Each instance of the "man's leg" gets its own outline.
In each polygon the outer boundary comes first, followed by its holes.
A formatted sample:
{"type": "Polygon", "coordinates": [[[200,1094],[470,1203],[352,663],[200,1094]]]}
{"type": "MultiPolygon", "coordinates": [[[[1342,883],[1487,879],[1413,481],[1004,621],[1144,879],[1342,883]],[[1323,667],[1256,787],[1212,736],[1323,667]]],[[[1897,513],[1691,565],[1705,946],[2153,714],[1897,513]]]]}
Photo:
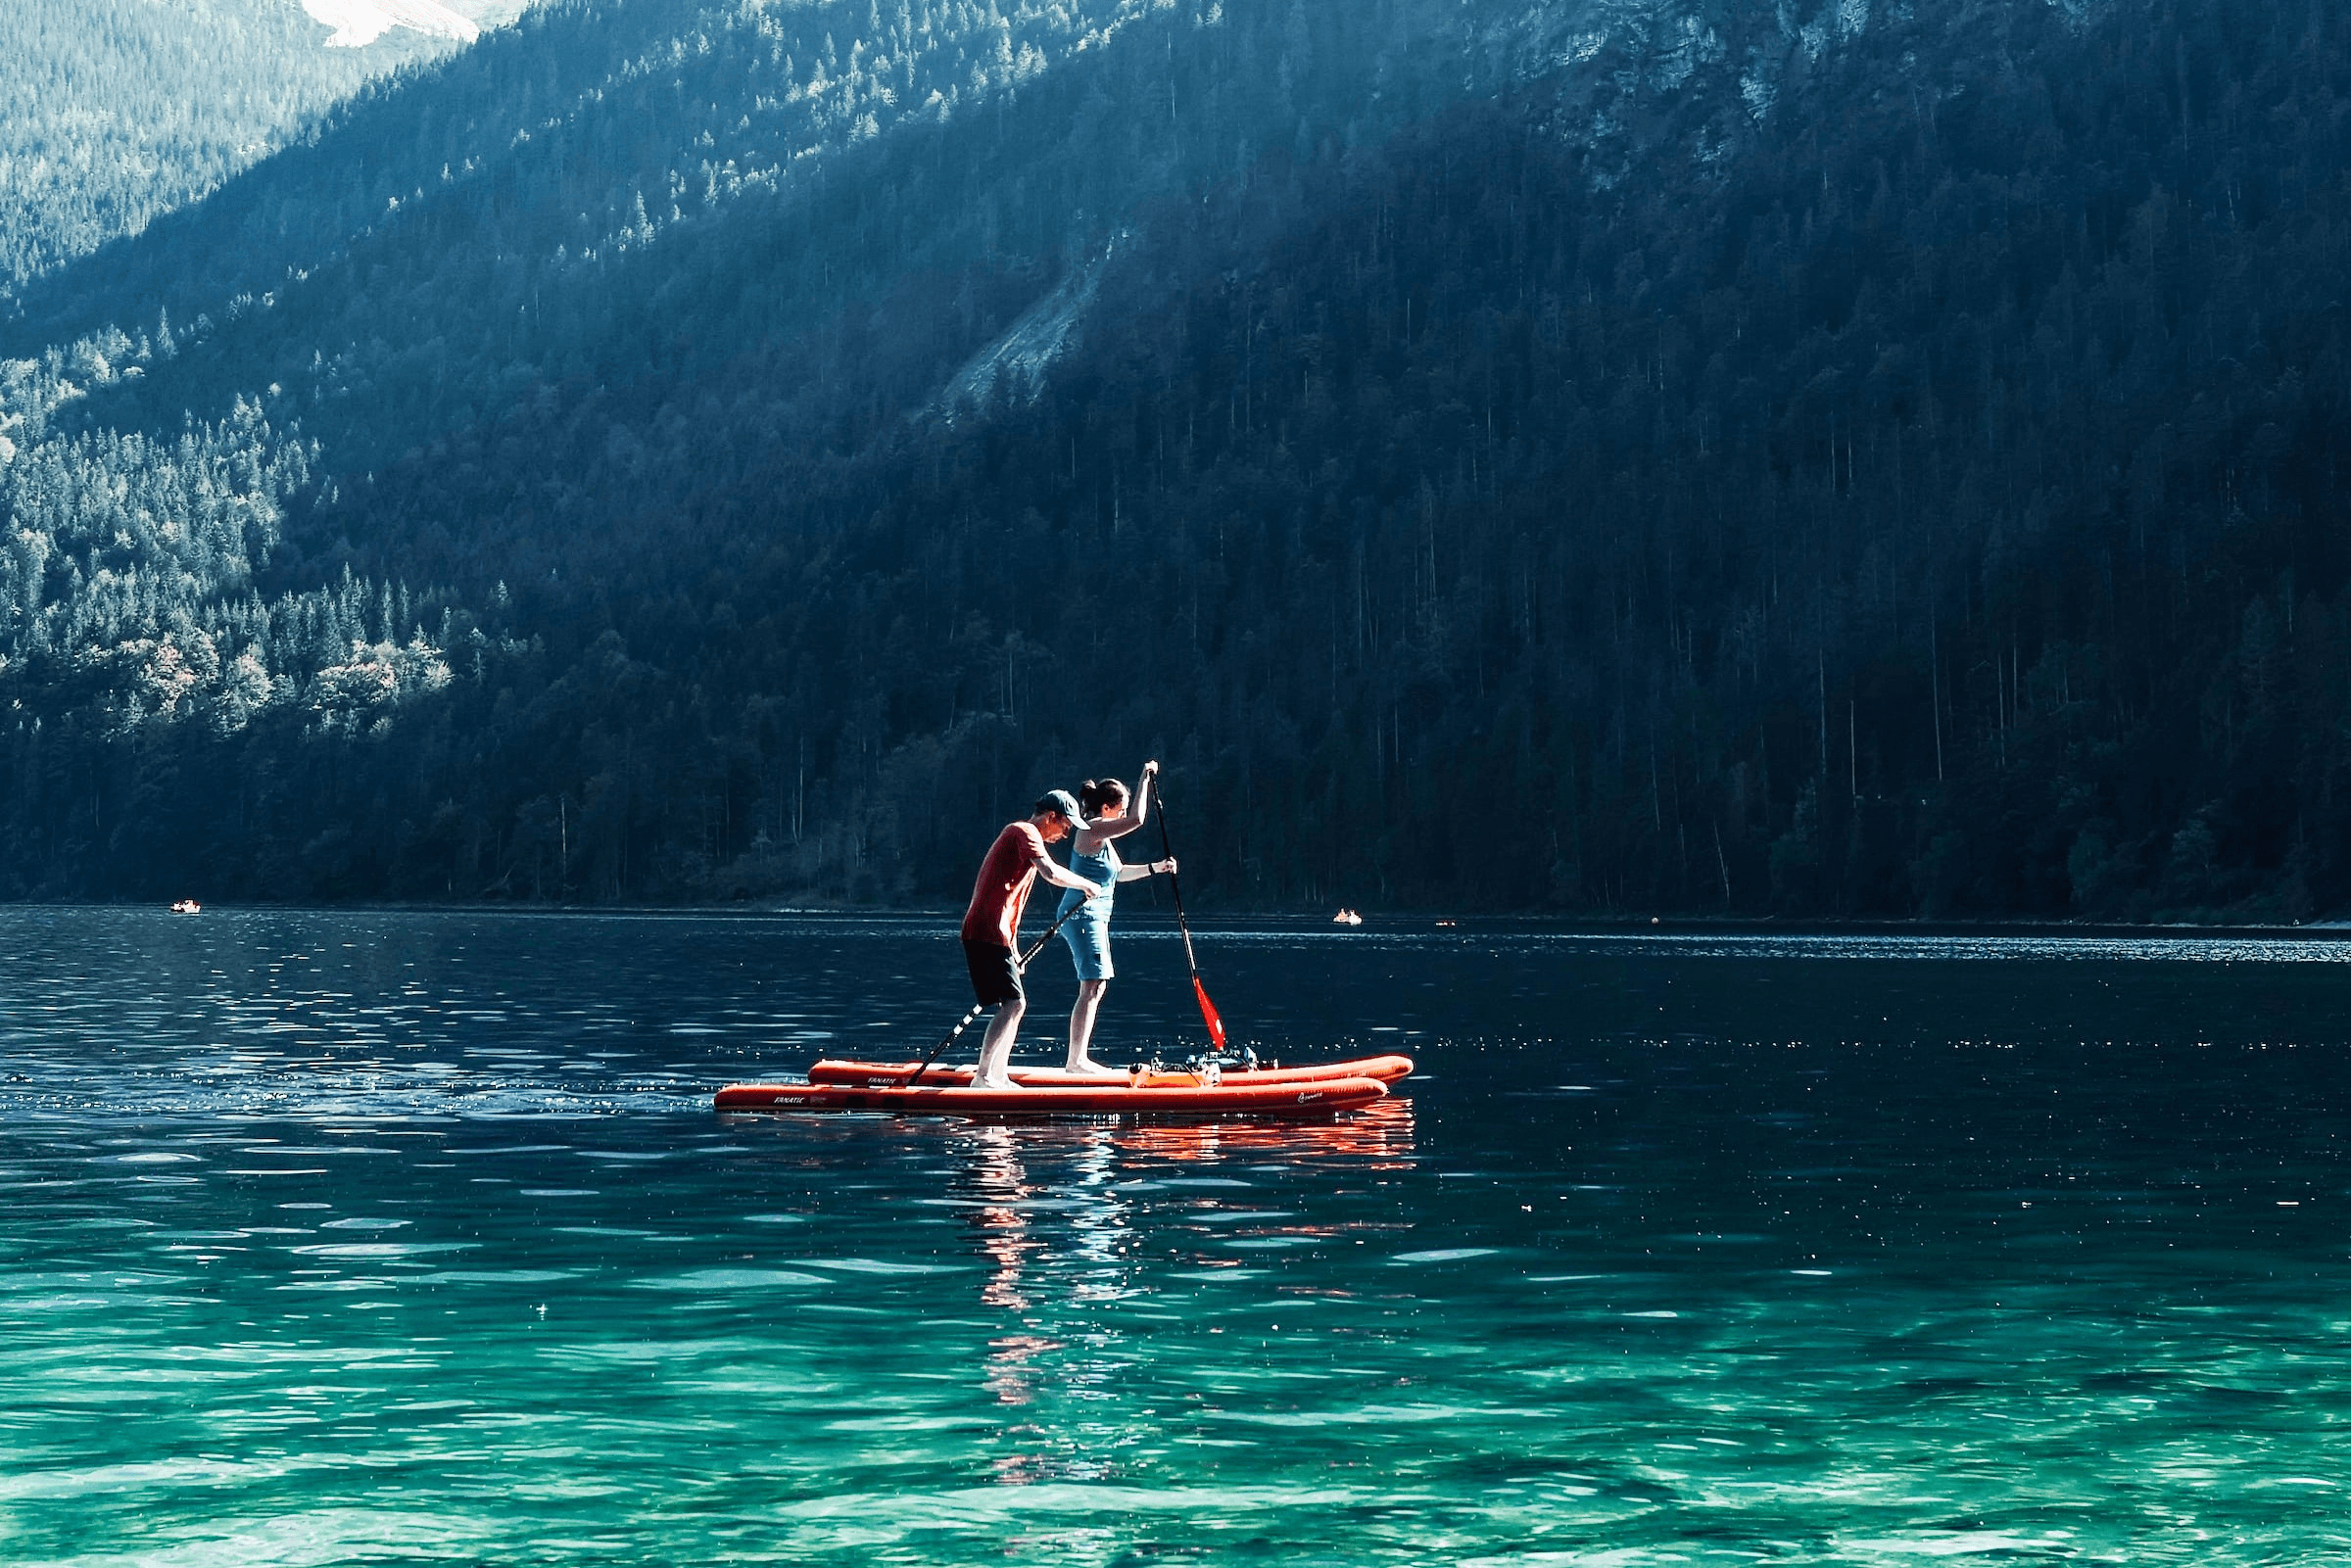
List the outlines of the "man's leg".
{"type": "Polygon", "coordinates": [[[1111,1071],[1090,1058],[1090,1042],[1100,1004],[1109,981],[1102,979],[1087,979],[1080,981],[1070,1022],[1067,1069],[1074,1072],[1106,1072],[1111,1071]]]}
{"type": "Polygon", "coordinates": [[[1025,999],[1016,999],[1000,1005],[991,1020],[984,1037],[973,1084],[977,1088],[1005,1089],[1017,1087],[1008,1077],[1009,1059],[1026,1007],[1025,999]]]}

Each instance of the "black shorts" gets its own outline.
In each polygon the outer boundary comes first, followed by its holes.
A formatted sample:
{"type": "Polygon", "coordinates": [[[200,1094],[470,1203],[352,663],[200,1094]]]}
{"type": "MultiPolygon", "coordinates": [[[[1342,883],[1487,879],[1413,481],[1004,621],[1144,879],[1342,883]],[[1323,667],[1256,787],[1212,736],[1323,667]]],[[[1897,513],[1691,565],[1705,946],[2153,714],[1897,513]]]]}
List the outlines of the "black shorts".
{"type": "Polygon", "coordinates": [[[1025,1001],[1019,969],[1012,950],[995,944],[965,939],[963,945],[976,1001],[982,1006],[990,1007],[1025,1001]]]}

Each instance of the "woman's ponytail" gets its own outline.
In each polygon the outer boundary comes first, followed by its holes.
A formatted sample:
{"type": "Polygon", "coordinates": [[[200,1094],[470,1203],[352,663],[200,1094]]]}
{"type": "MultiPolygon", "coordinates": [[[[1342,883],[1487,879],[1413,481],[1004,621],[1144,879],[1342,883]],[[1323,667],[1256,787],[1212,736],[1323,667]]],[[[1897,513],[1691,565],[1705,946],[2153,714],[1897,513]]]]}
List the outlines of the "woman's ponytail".
{"type": "Polygon", "coordinates": [[[1097,816],[1105,809],[1114,804],[1123,806],[1128,802],[1130,795],[1128,786],[1116,778],[1098,781],[1089,779],[1081,786],[1080,801],[1082,810],[1089,819],[1097,816]]]}

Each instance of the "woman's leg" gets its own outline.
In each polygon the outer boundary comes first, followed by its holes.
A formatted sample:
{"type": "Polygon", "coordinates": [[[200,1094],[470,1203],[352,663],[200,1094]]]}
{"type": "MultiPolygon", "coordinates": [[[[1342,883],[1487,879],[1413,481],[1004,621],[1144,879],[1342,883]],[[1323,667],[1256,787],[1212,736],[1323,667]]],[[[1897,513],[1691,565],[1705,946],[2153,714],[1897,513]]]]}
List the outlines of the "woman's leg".
{"type": "Polygon", "coordinates": [[[1108,984],[1107,979],[1087,979],[1080,981],[1070,1022],[1067,1069],[1074,1072],[1108,1072],[1113,1070],[1093,1061],[1089,1055],[1090,1040],[1102,997],[1108,984]]]}

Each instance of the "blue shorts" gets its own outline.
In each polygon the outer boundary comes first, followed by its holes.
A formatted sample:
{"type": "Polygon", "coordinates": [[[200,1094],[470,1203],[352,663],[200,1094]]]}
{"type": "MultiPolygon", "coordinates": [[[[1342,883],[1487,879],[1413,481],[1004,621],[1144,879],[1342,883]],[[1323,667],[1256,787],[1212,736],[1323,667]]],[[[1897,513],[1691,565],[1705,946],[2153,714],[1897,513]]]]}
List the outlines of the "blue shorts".
{"type": "MultiPolygon", "coordinates": [[[[1107,897],[1090,900],[1087,907],[1071,914],[1059,933],[1072,952],[1079,980],[1107,980],[1115,976],[1109,942],[1109,910],[1107,897]]],[[[1065,900],[1080,898],[1079,893],[1065,893],[1065,900]]]]}

